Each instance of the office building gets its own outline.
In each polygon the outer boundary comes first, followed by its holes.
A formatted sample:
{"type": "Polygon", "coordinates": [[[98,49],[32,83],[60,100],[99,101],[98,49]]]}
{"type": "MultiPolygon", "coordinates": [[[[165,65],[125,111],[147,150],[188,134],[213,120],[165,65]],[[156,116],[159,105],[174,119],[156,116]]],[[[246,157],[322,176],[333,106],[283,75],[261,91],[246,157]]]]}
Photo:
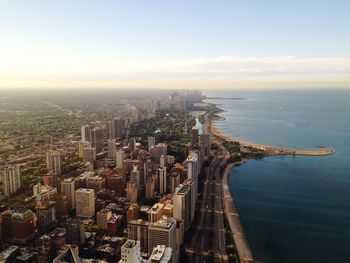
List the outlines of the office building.
{"type": "Polygon", "coordinates": [[[156,245],[158,246],[154,247],[150,257],[149,260],[152,263],[171,263],[172,261],[172,249],[169,247],[164,246],[166,245],[156,245]]]}
{"type": "Polygon", "coordinates": [[[158,169],[159,181],[159,192],[160,194],[164,194],[167,193],[167,174],[166,167],[162,168],[160,168],[158,169]]]}
{"type": "Polygon", "coordinates": [[[172,198],[173,204],[173,217],[176,219],[180,219],[184,221],[184,227],[186,231],[188,230],[191,224],[191,208],[192,210],[191,201],[191,190],[190,186],[180,184],[176,189],[174,194],[172,198]]]}
{"type": "Polygon", "coordinates": [[[194,128],[191,131],[191,145],[194,146],[199,143],[199,130],[194,128]]]}
{"type": "Polygon", "coordinates": [[[96,153],[100,153],[103,149],[103,132],[101,128],[97,127],[96,127],[91,130],[91,146],[96,149],[96,153]]]}
{"type": "Polygon", "coordinates": [[[66,196],[68,203],[68,209],[70,210],[75,209],[76,205],[75,194],[75,182],[73,178],[66,178],[68,179],[64,179],[64,180],[61,184],[61,192],[66,196]]]}
{"type": "Polygon", "coordinates": [[[86,142],[88,141],[89,143],[91,140],[91,130],[89,125],[84,125],[82,126],[81,127],[81,141],[86,142]]]}
{"type": "Polygon", "coordinates": [[[70,219],[65,222],[66,238],[66,243],[69,244],[73,244],[79,246],[83,245],[85,242],[85,235],[84,233],[85,229],[84,225],[81,221],[81,220],[76,218],[74,219],[70,219]]]}
{"type": "Polygon", "coordinates": [[[165,206],[163,203],[156,203],[147,211],[148,217],[148,221],[151,222],[155,222],[161,219],[163,215],[163,211],[165,206]]]}
{"type": "Polygon", "coordinates": [[[121,258],[119,262],[120,263],[140,263],[141,259],[140,250],[140,243],[141,242],[129,239],[123,244],[123,245],[121,248],[121,258]]]}
{"type": "Polygon", "coordinates": [[[154,162],[158,163],[159,165],[160,161],[160,157],[163,155],[166,156],[167,154],[167,145],[164,143],[158,143],[158,144],[154,146],[149,149],[150,156],[154,162]]]}
{"type": "Polygon", "coordinates": [[[117,139],[118,138],[122,138],[124,137],[125,129],[125,120],[120,118],[114,118],[112,122],[113,130],[113,138],[117,139]]]}
{"type": "Polygon", "coordinates": [[[116,146],[116,140],[114,139],[109,139],[107,144],[108,154],[108,158],[115,160],[116,160],[117,155],[115,154],[117,153],[116,146]]]}
{"type": "Polygon", "coordinates": [[[148,254],[148,230],[150,223],[141,219],[136,219],[138,220],[132,220],[128,221],[127,228],[128,238],[131,239],[140,241],[140,248],[142,253],[144,253],[148,254]]]}
{"type": "Polygon", "coordinates": [[[96,193],[106,187],[106,179],[102,177],[98,176],[93,176],[86,179],[86,184],[88,189],[93,189],[95,192],[96,193]]]}
{"type": "Polygon", "coordinates": [[[92,189],[81,188],[75,191],[76,203],[76,214],[78,217],[87,218],[92,218],[95,214],[95,209],[94,190],[92,189]]]}
{"type": "Polygon", "coordinates": [[[18,165],[14,165],[12,166],[8,166],[0,167],[0,179],[2,182],[2,193],[4,196],[8,196],[13,193],[17,192],[20,188],[21,187],[20,172],[19,167],[18,165]]]}
{"type": "MultiPolygon", "coordinates": [[[[151,249],[161,244],[171,248],[172,250],[172,262],[175,263],[177,262],[177,258],[176,253],[177,249],[176,236],[176,219],[172,218],[163,217],[163,218],[156,222],[150,224],[149,228],[148,247],[151,249]]],[[[149,255],[151,253],[150,249],[149,251],[149,255]]]]}
{"type": "Polygon", "coordinates": [[[60,175],[61,173],[61,160],[60,153],[57,151],[50,150],[46,151],[46,167],[49,173],[56,175],[60,175]]]}
{"type": "Polygon", "coordinates": [[[36,206],[36,213],[38,230],[40,234],[45,234],[50,230],[51,230],[55,227],[57,222],[56,211],[56,204],[54,201],[46,200],[40,203],[40,204],[36,206]]]}
{"type": "Polygon", "coordinates": [[[156,146],[155,145],[155,137],[148,137],[148,143],[147,147],[148,145],[148,150],[152,147],[156,146]]]}
{"type": "Polygon", "coordinates": [[[90,147],[84,147],[83,150],[83,162],[86,163],[86,162],[93,163],[96,161],[96,148],[90,147]]]}

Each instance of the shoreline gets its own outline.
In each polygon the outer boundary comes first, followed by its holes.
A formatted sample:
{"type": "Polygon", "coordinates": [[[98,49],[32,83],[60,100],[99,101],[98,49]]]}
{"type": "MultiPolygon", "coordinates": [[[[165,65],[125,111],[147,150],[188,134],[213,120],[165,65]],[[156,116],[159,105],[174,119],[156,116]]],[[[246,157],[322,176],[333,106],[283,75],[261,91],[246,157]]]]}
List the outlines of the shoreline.
{"type": "Polygon", "coordinates": [[[225,133],[216,126],[212,119],[210,121],[210,132],[214,137],[218,138],[222,138],[228,141],[232,141],[239,142],[243,146],[248,147],[252,147],[263,151],[263,157],[281,155],[291,155],[296,156],[294,155],[309,156],[325,156],[335,154],[336,152],[334,148],[329,148],[309,149],[311,150],[303,149],[296,149],[281,147],[276,147],[265,144],[256,143],[236,137],[234,137],[225,133]]]}
{"type": "MultiPolygon", "coordinates": [[[[226,164],[224,173],[221,179],[222,193],[224,200],[224,210],[229,224],[240,262],[245,263],[254,262],[254,257],[244,231],[242,224],[241,225],[239,214],[235,206],[233,194],[230,190],[229,183],[230,174],[231,174],[235,167],[243,164],[247,162],[250,158],[244,158],[242,160],[226,164]]],[[[262,150],[262,157],[265,157],[281,155],[289,155],[293,156],[297,155],[306,156],[325,156],[335,154],[335,149],[331,148],[324,148],[308,150],[302,149],[296,149],[276,147],[265,144],[256,143],[236,137],[227,134],[220,130],[215,123],[215,121],[220,121],[208,113],[205,116],[205,121],[203,125],[203,131],[211,134],[216,139],[223,139],[229,141],[239,142],[240,145],[244,147],[250,147],[262,150]]]]}

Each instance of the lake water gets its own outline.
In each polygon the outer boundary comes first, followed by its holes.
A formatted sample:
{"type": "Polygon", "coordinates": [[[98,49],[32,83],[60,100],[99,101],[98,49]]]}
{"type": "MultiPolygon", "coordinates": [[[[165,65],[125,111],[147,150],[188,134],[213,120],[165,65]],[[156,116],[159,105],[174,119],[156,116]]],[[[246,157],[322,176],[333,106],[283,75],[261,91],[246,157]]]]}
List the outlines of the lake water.
{"type": "Polygon", "coordinates": [[[278,146],[309,149],[325,146],[330,146],[336,148],[336,155],[317,157],[304,156],[288,157],[278,156],[249,161],[232,172],[230,178],[230,189],[234,196],[236,205],[249,242],[256,260],[275,263],[295,262],[350,262],[350,90],[330,90],[280,91],[208,91],[204,93],[209,96],[232,97],[244,97],[246,100],[209,100],[208,102],[220,104],[224,112],[225,121],[217,121],[217,126],[228,134],[256,142],[278,146]]]}

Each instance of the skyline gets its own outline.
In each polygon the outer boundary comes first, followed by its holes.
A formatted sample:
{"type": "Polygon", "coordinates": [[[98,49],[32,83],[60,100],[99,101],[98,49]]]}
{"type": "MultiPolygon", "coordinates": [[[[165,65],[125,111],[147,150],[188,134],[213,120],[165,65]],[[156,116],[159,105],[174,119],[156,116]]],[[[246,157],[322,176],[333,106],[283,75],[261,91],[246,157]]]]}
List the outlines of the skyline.
{"type": "Polygon", "coordinates": [[[350,37],[348,33],[350,4],[345,1],[337,1],[331,4],[326,1],[286,1],[281,6],[272,1],[248,1],[221,1],[213,3],[206,1],[179,2],[175,4],[167,1],[154,1],[150,4],[144,1],[133,4],[116,1],[106,1],[102,4],[91,1],[61,1],[57,3],[42,1],[3,1],[0,13],[0,25],[2,34],[0,36],[0,89],[19,88],[95,88],[149,87],[156,88],[273,88],[350,87],[350,37]]]}

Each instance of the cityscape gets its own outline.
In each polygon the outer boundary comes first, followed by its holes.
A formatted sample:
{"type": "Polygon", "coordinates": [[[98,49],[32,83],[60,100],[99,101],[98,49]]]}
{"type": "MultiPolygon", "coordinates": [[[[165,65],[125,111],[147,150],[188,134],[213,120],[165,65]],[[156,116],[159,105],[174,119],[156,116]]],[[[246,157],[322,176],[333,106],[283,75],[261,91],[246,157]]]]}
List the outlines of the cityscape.
{"type": "Polygon", "coordinates": [[[301,0],[256,0],[178,1],[156,0],[149,1],[91,0],[12,0],[0,2],[0,263],[311,263],[337,263],[350,262],[350,17],[350,0],[301,0]]]}

